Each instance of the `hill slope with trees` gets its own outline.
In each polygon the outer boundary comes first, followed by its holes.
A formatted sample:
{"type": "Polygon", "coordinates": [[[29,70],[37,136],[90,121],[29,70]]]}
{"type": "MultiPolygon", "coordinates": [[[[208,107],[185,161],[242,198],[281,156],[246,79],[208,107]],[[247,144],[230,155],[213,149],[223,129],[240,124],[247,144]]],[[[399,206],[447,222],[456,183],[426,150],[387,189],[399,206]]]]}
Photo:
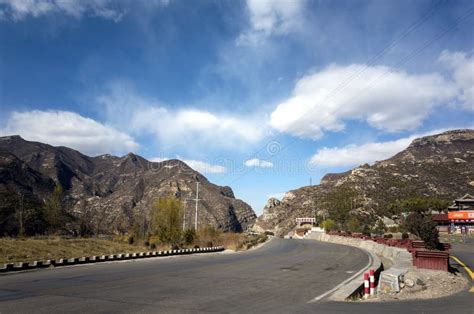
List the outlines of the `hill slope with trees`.
{"type": "Polygon", "coordinates": [[[269,230],[283,235],[294,227],[296,217],[316,216],[319,221],[329,218],[347,229],[363,229],[365,225],[374,226],[379,217],[396,215],[411,208],[421,207],[434,210],[445,209],[447,204],[454,199],[474,191],[474,130],[468,130],[455,130],[416,139],[405,150],[386,160],[379,161],[372,165],[366,164],[341,174],[328,174],[322,178],[320,185],[308,186],[287,192],[282,200],[270,199],[265,207],[262,215],[257,220],[254,228],[259,231],[269,230]]]}

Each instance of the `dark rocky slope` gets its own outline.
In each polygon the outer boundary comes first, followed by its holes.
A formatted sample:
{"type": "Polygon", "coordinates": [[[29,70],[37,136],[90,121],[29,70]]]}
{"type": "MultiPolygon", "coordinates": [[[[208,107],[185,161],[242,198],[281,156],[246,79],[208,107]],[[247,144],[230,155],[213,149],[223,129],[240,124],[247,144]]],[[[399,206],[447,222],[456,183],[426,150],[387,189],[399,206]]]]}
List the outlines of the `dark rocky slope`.
{"type": "Polygon", "coordinates": [[[70,148],[53,146],[41,143],[27,141],[18,136],[0,137],[1,160],[0,167],[0,199],[2,214],[6,212],[6,207],[11,211],[18,207],[18,198],[10,195],[19,195],[19,191],[24,191],[33,206],[40,206],[54,187],[54,182],[58,182],[63,188],[66,198],[66,206],[69,213],[78,217],[87,215],[98,232],[122,232],[128,230],[134,222],[146,220],[154,201],[162,197],[176,197],[186,203],[187,223],[194,221],[194,202],[184,201],[195,197],[196,182],[200,182],[199,224],[210,224],[225,230],[240,231],[252,225],[256,217],[250,206],[244,202],[235,198],[230,187],[222,187],[211,183],[203,176],[179,160],[170,160],[162,162],[152,162],[131,153],[122,157],[107,155],[92,157],[86,156],[70,148]]]}

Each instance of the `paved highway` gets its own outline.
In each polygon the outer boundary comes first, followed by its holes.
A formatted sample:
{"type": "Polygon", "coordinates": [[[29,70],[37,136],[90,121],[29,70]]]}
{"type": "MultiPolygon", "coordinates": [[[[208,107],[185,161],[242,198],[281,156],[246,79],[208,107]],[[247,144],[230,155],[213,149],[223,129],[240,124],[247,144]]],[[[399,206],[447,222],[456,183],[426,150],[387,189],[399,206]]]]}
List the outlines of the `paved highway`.
{"type": "Polygon", "coordinates": [[[367,254],[355,248],[305,240],[291,240],[275,239],[260,249],[238,253],[160,258],[63,268],[54,270],[45,270],[0,276],[0,313],[28,313],[89,312],[106,313],[131,312],[192,313],[196,312],[257,313],[267,312],[280,313],[298,312],[337,313],[445,313],[452,312],[474,314],[474,295],[466,291],[448,298],[426,301],[389,303],[333,302],[323,300],[315,303],[306,303],[311,299],[326,292],[365,266],[368,261],[367,254]]]}
{"type": "Polygon", "coordinates": [[[28,312],[43,313],[68,312],[158,312],[291,312],[305,305],[308,301],[332,288],[368,264],[367,254],[355,248],[311,241],[275,239],[260,249],[239,253],[219,254],[150,259],[62,268],[0,276],[0,313],[28,312]]]}

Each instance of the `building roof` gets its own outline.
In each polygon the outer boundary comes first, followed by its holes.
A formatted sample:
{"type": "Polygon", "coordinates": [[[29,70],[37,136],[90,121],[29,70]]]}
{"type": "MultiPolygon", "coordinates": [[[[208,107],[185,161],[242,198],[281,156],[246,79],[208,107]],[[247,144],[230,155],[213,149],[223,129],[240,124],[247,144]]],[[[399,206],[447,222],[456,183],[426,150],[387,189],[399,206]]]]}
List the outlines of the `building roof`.
{"type": "Polygon", "coordinates": [[[474,197],[469,194],[465,194],[464,196],[460,198],[455,200],[455,202],[465,203],[472,202],[474,203],[474,197]]]}

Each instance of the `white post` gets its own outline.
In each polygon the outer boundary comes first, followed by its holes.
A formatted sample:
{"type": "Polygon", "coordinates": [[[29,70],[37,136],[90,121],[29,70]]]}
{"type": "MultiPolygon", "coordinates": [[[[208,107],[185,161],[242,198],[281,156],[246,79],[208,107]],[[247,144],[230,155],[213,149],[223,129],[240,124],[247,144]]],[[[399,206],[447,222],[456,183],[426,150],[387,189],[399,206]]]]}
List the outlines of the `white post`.
{"type": "Polygon", "coordinates": [[[198,209],[199,193],[199,182],[197,182],[196,197],[195,202],[196,200],[195,209],[195,229],[197,232],[198,220],[198,209]]]}
{"type": "Polygon", "coordinates": [[[183,209],[183,231],[187,230],[185,229],[186,227],[186,211],[187,205],[187,201],[185,198],[185,205],[183,209]]]}

